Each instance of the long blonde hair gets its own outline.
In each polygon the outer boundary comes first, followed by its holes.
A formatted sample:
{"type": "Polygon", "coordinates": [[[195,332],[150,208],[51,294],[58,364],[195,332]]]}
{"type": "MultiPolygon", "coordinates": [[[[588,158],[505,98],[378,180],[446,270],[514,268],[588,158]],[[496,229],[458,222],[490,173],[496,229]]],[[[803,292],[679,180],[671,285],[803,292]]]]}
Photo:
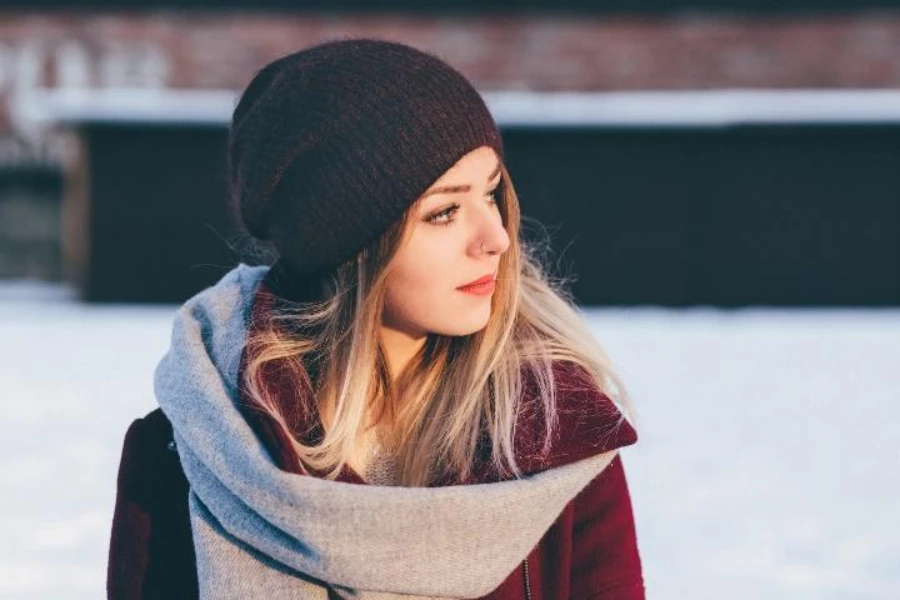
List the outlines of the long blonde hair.
{"type": "Polygon", "coordinates": [[[511,244],[501,258],[490,318],[485,328],[468,336],[428,335],[425,345],[392,384],[379,340],[386,281],[392,258],[408,238],[416,205],[377,241],[337,269],[327,283],[323,300],[298,304],[280,298],[248,337],[243,382],[244,394],[287,432],[303,470],[312,469],[334,480],[371,426],[388,422],[386,442],[398,461],[400,486],[426,486],[451,472],[465,478],[470,472],[482,434],[490,436],[491,460],[498,471],[520,476],[513,444],[525,373],[529,373],[540,392],[544,419],[542,451],[549,450],[557,423],[557,396],[552,367],[554,361],[569,361],[585,369],[597,387],[615,401],[635,422],[630,396],[602,346],[595,339],[561,282],[552,281],[540,264],[535,251],[520,240],[520,205],[505,165],[502,169],[498,206],[511,244]],[[324,437],[315,445],[303,445],[286,408],[312,400],[324,426],[324,437]],[[274,387],[267,374],[276,372],[295,384],[274,387]],[[294,398],[278,397],[293,389],[294,398]]]}

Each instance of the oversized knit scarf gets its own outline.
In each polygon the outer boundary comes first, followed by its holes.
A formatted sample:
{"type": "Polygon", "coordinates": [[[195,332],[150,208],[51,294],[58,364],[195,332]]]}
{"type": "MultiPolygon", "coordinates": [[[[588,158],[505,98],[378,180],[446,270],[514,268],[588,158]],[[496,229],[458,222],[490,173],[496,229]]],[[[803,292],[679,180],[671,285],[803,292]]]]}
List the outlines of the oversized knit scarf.
{"type": "Polygon", "coordinates": [[[334,596],[364,600],[410,599],[423,596],[478,598],[496,589],[537,544],[568,502],[612,461],[614,450],[513,480],[429,488],[354,484],[281,471],[243,418],[238,405],[238,370],[254,294],[267,268],[239,264],[215,284],[190,299],[176,312],[169,348],[154,372],[154,389],[161,408],[172,423],[179,456],[190,487],[188,500],[201,598],[327,599],[334,596]]]}

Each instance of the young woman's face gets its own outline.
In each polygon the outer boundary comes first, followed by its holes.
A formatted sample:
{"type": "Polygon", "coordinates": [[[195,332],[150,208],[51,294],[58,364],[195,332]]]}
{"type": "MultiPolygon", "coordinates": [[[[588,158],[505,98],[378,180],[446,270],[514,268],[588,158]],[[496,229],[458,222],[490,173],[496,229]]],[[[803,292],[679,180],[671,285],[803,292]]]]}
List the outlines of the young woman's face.
{"type": "Polygon", "coordinates": [[[511,241],[504,227],[498,205],[500,176],[498,156],[492,148],[483,146],[468,153],[431,185],[420,198],[418,208],[414,208],[412,231],[408,240],[395,257],[388,275],[383,325],[414,338],[430,333],[458,336],[471,334],[484,328],[490,318],[492,293],[490,284],[473,288],[464,288],[474,280],[496,277],[501,256],[507,249],[511,241]]]}

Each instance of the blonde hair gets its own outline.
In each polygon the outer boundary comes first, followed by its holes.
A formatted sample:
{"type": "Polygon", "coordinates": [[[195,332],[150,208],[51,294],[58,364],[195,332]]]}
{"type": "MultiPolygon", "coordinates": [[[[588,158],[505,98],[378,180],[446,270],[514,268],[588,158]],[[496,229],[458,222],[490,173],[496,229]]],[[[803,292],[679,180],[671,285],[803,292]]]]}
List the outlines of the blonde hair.
{"type": "Polygon", "coordinates": [[[511,244],[501,257],[490,319],[483,329],[466,337],[429,334],[423,347],[392,384],[378,337],[391,259],[407,239],[416,205],[377,241],[335,271],[324,291],[324,300],[299,304],[277,298],[262,324],[255,324],[247,341],[243,388],[251,402],[286,430],[302,469],[323,472],[328,479],[336,478],[371,426],[388,422],[386,443],[398,460],[399,485],[424,487],[451,473],[465,478],[473,465],[481,436],[487,433],[491,446],[490,459],[499,472],[521,476],[514,454],[515,417],[521,409],[525,374],[530,373],[539,391],[544,419],[542,452],[549,451],[557,423],[557,393],[552,366],[556,360],[576,363],[590,375],[594,384],[634,420],[631,400],[609,357],[591,332],[561,283],[552,281],[541,267],[534,250],[521,243],[519,203],[507,170],[503,166],[498,206],[511,244]],[[316,445],[304,445],[291,416],[312,400],[323,424],[324,436],[316,445]],[[291,382],[289,386],[272,385],[271,372],[291,382]],[[293,390],[293,398],[278,396],[293,390]]]}

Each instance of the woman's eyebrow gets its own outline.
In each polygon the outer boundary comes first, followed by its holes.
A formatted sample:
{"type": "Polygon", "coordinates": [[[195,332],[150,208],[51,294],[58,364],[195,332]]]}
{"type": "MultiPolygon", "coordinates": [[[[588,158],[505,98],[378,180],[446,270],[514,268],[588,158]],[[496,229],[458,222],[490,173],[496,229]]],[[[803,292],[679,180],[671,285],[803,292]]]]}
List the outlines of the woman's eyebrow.
{"type": "MultiPolygon", "coordinates": [[[[435,194],[458,193],[470,191],[471,187],[470,185],[459,185],[457,186],[447,186],[434,188],[425,192],[421,197],[422,198],[435,194]]],[[[494,170],[488,178],[489,183],[495,179],[500,173],[501,169],[501,165],[498,161],[498,163],[494,170]]]]}

